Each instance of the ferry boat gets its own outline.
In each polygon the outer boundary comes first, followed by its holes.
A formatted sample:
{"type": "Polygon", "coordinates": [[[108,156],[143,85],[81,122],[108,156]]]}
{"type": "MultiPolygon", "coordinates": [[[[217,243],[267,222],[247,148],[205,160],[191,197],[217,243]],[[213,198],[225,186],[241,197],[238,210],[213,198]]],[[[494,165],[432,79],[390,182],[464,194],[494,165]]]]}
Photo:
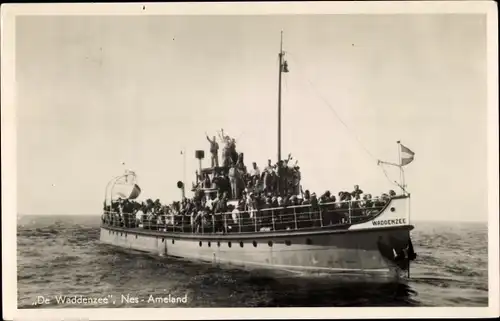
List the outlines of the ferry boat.
{"type": "MultiPolygon", "coordinates": [[[[416,258],[409,232],[415,227],[410,222],[410,194],[405,191],[403,166],[413,160],[413,152],[400,144],[401,151],[410,155],[398,164],[379,162],[400,167],[402,178],[401,193],[389,195],[381,199],[349,197],[332,202],[310,201],[300,205],[254,207],[233,211],[228,211],[206,216],[200,224],[194,223],[192,218],[172,213],[162,213],[162,219],[148,219],[144,216],[136,220],[137,208],[127,212],[123,206],[114,206],[119,198],[120,202],[134,200],[140,193],[136,174],[130,170],[110,180],[105,190],[104,210],[100,232],[100,242],[127,249],[146,252],[158,255],[212,263],[222,268],[227,266],[262,269],[305,275],[340,275],[373,277],[383,279],[409,277],[410,262],[416,258]]],[[[281,159],[281,74],[288,71],[281,40],[279,59],[278,122],[278,163],[281,159]]],[[[203,168],[204,151],[198,150],[195,155],[199,160],[198,182],[208,176],[210,180],[229,170],[228,165],[203,168]]],[[[194,194],[209,199],[221,198],[220,185],[204,186],[202,182],[193,188],[194,194]]],[[[295,177],[294,191],[295,199],[301,199],[300,177],[295,177]]],[[[237,208],[240,203],[233,196],[227,203],[237,208]]],[[[179,180],[178,184],[184,198],[185,183],[179,180]]]]}

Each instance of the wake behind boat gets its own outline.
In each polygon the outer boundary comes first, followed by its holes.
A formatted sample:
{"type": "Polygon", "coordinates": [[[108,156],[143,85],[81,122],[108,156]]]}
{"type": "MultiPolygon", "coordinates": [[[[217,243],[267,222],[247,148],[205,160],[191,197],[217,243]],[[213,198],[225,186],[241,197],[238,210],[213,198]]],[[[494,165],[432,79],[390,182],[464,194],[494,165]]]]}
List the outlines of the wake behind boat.
{"type": "Polygon", "coordinates": [[[286,160],[281,157],[281,74],[288,71],[288,65],[284,58],[285,53],[280,48],[279,59],[278,123],[278,161],[274,164],[270,161],[262,173],[255,162],[249,170],[244,162],[244,154],[237,151],[235,140],[221,130],[218,142],[215,136],[206,138],[210,143],[211,166],[204,169],[202,162],[205,156],[204,150],[197,150],[195,155],[199,160],[199,168],[192,189],[194,195],[192,199],[185,198],[185,182],[178,182],[178,186],[182,191],[182,199],[167,206],[152,200],[141,203],[134,201],[140,194],[136,173],[129,171],[111,180],[106,188],[100,238],[101,242],[124,248],[148,252],[163,256],[169,256],[209,262],[222,266],[231,265],[250,268],[264,268],[279,271],[335,275],[341,274],[383,277],[398,277],[405,270],[409,276],[410,262],[416,257],[409,234],[413,227],[410,223],[410,196],[405,189],[403,167],[413,160],[414,153],[398,142],[402,155],[399,165],[382,161],[378,163],[397,166],[402,173],[401,195],[391,191],[375,197],[356,186],[352,192],[343,191],[334,196],[329,191],[320,196],[302,189],[300,168],[292,163],[291,154],[286,160]],[[222,161],[219,165],[219,142],[223,144],[222,161]]]}

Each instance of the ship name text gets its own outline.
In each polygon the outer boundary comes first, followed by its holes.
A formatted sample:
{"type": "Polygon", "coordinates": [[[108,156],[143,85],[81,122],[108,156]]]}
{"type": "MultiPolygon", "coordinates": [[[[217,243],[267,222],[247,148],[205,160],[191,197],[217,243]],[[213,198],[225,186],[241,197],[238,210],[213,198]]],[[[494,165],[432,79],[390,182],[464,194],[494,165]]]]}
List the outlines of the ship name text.
{"type": "Polygon", "coordinates": [[[397,225],[406,224],[406,219],[404,218],[401,218],[397,219],[391,219],[375,221],[372,222],[374,226],[382,226],[397,225]]]}

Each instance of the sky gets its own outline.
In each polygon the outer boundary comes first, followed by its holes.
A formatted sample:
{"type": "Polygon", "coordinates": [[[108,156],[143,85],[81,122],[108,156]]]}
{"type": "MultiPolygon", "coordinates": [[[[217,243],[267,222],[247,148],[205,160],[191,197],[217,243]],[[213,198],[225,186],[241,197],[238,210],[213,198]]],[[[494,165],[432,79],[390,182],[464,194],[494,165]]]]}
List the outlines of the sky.
{"type": "MultiPolygon", "coordinates": [[[[151,198],[169,202],[181,197],[175,183],[184,177],[184,160],[180,150],[186,150],[185,175],[189,186],[198,165],[194,155],[196,149],[210,149],[204,133],[213,136],[221,128],[237,139],[237,150],[244,153],[247,167],[255,160],[262,169],[269,159],[277,160],[278,55],[281,29],[284,33],[284,49],[290,72],[283,75],[282,106],[282,155],[292,154],[301,168],[303,188],[318,192],[351,190],[355,184],[374,195],[398,188],[392,182],[399,179],[399,170],[387,167],[387,178],[376,160],[398,162],[398,139],[415,153],[415,160],[405,167],[407,188],[412,198],[412,220],[462,221],[487,220],[487,173],[486,16],[468,14],[344,15],[180,16],[18,16],[16,23],[16,88],[18,213],[26,214],[100,214],[106,183],[127,168],[136,171],[142,191],[141,198],[151,198]]],[[[208,156],[203,165],[209,166],[208,156]]]]}

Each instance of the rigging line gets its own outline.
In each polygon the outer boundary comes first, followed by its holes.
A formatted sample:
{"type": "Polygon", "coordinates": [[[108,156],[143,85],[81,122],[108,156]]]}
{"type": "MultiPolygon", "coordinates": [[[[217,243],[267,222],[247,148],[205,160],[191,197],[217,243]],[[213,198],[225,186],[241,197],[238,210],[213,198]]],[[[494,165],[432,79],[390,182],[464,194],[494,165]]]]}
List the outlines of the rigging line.
{"type": "Polygon", "coordinates": [[[383,164],[380,164],[380,168],[381,167],[383,172],[385,176],[391,184],[396,185],[394,186],[399,186],[396,182],[391,180],[388,175],[383,164]]]}
{"type": "Polygon", "coordinates": [[[242,137],[245,132],[246,131],[242,131],[237,138],[237,139],[234,140],[237,142],[239,142],[240,138],[242,137]]]}
{"type": "MultiPolygon", "coordinates": [[[[336,117],[344,126],[352,136],[356,139],[358,143],[371,158],[378,161],[378,160],[364,145],[359,138],[349,127],[340,117],[331,104],[321,95],[312,82],[301,70],[299,66],[297,69],[299,69],[299,73],[304,77],[309,84],[314,90],[318,96],[329,108],[334,114],[336,117]]],[[[291,57],[294,62],[298,66],[297,61],[293,55],[289,53],[291,52],[287,52],[288,56],[291,57]]]]}

